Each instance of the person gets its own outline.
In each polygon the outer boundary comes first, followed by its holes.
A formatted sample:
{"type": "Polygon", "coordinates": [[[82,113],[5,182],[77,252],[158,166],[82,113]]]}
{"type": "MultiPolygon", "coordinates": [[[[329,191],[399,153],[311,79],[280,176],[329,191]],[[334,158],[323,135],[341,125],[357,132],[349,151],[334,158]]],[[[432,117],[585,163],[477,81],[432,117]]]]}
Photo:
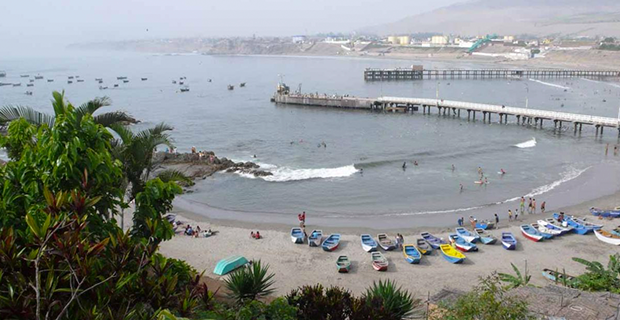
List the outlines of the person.
{"type": "Polygon", "coordinates": [[[254,153],[253,158],[257,158],[257,157],[254,153]]]}
{"type": "Polygon", "coordinates": [[[193,231],[191,225],[188,224],[186,227],[185,232],[185,234],[189,236],[193,235],[193,231]]]}
{"type": "Polygon", "coordinates": [[[560,212],[560,213],[557,220],[559,221],[557,222],[563,222],[564,220],[564,212],[560,212]]]}
{"type": "Polygon", "coordinates": [[[253,231],[251,231],[250,236],[251,238],[255,238],[255,235],[253,231]]]}
{"type": "Polygon", "coordinates": [[[198,226],[197,225],[196,230],[194,233],[194,237],[197,238],[199,237],[201,232],[201,228],[198,226]]]}
{"type": "Polygon", "coordinates": [[[414,161],[414,166],[418,166],[418,162],[416,161],[414,161]]]}
{"type": "Polygon", "coordinates": [[[507,172],[503,169],[504,168],[500,169],[501,174],[503,175],[507,172]]]}
{"type": "Polygon", "coordinates": [[[363,168],[360,168],[360,171],[359,171],[362,176],[363,174],[363,168]]]}
{"type": "Polygon", "coordinates": [[[543,213],[544,215],[545,211],[546,203],[544,200],[543,203],[541,205],[541,213],[543,213]]]}
{"type": "Polygon", "coordinates": [[[463,226],[463,222],[464,218],[462,217],[457,220],[459,227],[462,227],[463,226]]]}
{"type": "Polygon", "coordinates": [[[191,153],[194,154],[196,153],[196,148],[197,147],[193,146],[191,148],[191,153]]]}
{"type": "Polygon", "coordinates": [[[453,173],[455,170],[455,166],[456,165],[452,164],[452,169],[453,173]]]}
{"type": "Polygon", "coordinates": [[[464,192],[463,191],[464,188],[462,183],[460,183],[460,192],[464,192]]]}
{"type": "Polygon", "coordinates": [[[481,167],[478,167],[478,172],[481,176],[483,172],[481,167]]]}
{"type": "Polygon", "coordinates": [[[402,169],[405,170],[406,168],[406,162],[404,162],[402,166],[402,169]]]}
{"type": "Polygon", "coordinates": [[[517,221],[518,217],[519,214],[517,210],[515,208],[515,216],[514,220],[517,221]]]}
{"type": "Polygon", "coordinates": [[[530,196],[528,203],[528,213],[531,213],[532,207],[532,199],[530,196]]]}
{"type": "Polygon", "coordinates": [[[473,229],[474,228],[476,227],[476,219],[472,216],[470,216],[470,223],[473,229]]]}
{"type": "Polygon", "coordinates": [[[536,201],[534,198],[532,201],[532,213],[534,213],[535,215],[536,211],[536,201]]]}
{"type": "Polygon", "coordinates": [[[306,218],[306,214],[304,210],[301,216],[302,221],[305,225],[306,218]]]}
{"type": "Polygon", "coordinates": [[[608,154],[609,147],[609,143],[607,143],[606,145],[605,152],[606,157],[608,154]]]}
{"type": "Polygon", "coordinates": [[[486,186],[489,182],[488,183],[488,178],[487,177],[483,178],[485,179],[484,182],[486,186]]]}
{"type": "Polygon", "coordinates": [[[520,208],[521,213],[523,214],[525,206],[525,201],[524,197],[521,197],[520,208]]]}
{"type": "Polygon", "coordinates": [[[496,227],[497,229],[499,222],[499,218],[496,212],[494,215],[495,219],[496,227]]]}
{"type": "Polygon", "coordinates": [[[513,220],[512,219],[512,216],[513,214],[511,210],[509,208],[508,213],[509,221],[513,220]]]}
{"type": "Polygon", "coordinates": [[[255,238],[257,239],[261,239],[262,238],[259,231],[256,231],[255,238]]]}

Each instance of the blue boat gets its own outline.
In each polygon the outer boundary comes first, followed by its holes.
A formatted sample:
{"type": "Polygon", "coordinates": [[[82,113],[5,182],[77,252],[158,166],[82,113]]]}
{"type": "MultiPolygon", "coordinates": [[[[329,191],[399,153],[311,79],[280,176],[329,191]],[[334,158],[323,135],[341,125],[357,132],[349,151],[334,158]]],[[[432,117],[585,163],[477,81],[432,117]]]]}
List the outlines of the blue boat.
{"type": "Polygon", "coordinates": [[[482,229],[484,230],[491,229],[494,227],[494,223],[490,221],[486,220],[484,221],[476,222],[475,227],[476,228],[482,229]]]}
{"type": "Polygon", "coordinates": [[[592,207],[591,209],[590,207],[590,212],[595,216],[600,216],[604,218],[616,218],[620,217],[620,210],[603,210],[592,207]]]}
{"type": "Polygon", "coordinates": [[[322,247],[324,251],[333,251],[337,249],[338,248],[341,236],[340,234],[332,234],[322,243],[322,247]]]}
{"type": "Polygon", "coordinates": [[[509,232],[503,232],[502,235],[501,242],[502,240],[502,245],[505,249],[510,250],[515,250],[517,245],[517,241],[513,234],[509,232]]]}
{"type": "Polygon", "coordinates": [[[411,264],[419,264],[420,261],[422,256],[421,254],[415,246],[416,245],[410,244],[405,244],[407,245],[403,245],[403,254],[405,258],[405,260],[411,264]]]}
{"type": "Polygon", "coordinates": [[[420,238],[416,239],[416,246],[418,250],[418,251],[424,255],[429,255],[432,253],[433,249],[431,245],[424,239],[420,238]]]}
{"type": "Polygon", "coordinates": [[[497,238],[490,233],[484,230],[484,229],[477,228],[473,230],[477,233],[476,234],[480,237],[480,242],[486,245],[490,245],[495,243],[497,242],[497,238]]]}
{"type": "Polygon", "coordinates": [[[424,233],[421,233],[422,238],[428,242],[426,243],[429,243],[433,249],[439,249],[442,244],[448,244],[447,242],[439,238],[438,238],[427,232],[422,232],[424,233]]]}
{"type": "Polygon", "coordinates": [[[239,268],[248,263],[248,261],[245,257],[239,256],[233,256],[220,260],[217,264],[213,272],[218,275],[224,275],[238,268],[239,268]]]}
{"type": "Polygon", "coordinates": [[[456,234],[450,234],[449,237],[450,240],[456,248],[457,249],[464,252],[478,251],[478,249],[476,245],[472,243],[468,242],[463,238],[460,236],[456,234]]]}
{"type": "MultiPolygon", "coordinates": [[[[568,225],[568,226],[572,227],[574,232],[581,235],[585,235],[590,232],[593,232],[594,228],[592,227],[588,227],[585,225],[578,222],[571,217],[569,216],[565,216],[564,219],[568,225]]],[[[560,220],[560,216],[558,213],[554,213],[553,216],[556,221],[561,222],[560,220]]]]}
{"type": "Polygon", "coordinates": [[[601,230],[603,226],[601,225],[588,222],[583,219],[580,219],[575,217],[571,217],[572,220],[588,228],[595,230],[601,230]]]}
{"type": "Polygon", "coordinates": [[[361,237],[361,244],[364,251],[368,252],[372,252],[377,250],[377,242],[368,234],[362,234],[361,237]]]}
{"type": "Polygon", "coordinates": [[[462,227],[457,227],[455,230],[458,235],[466,241],[472,243],[474,243],[481,239],[480,238],[476,233],[473,233],[469,231],[462,227]]]}
{"type": "Polygon", "coordinates": [[[299,244],[303,244],[305,240],[305,236],[303,231],[302,229],[298,227],[295,227],[291,229],[291,239],[293,243],[299,244]]]}

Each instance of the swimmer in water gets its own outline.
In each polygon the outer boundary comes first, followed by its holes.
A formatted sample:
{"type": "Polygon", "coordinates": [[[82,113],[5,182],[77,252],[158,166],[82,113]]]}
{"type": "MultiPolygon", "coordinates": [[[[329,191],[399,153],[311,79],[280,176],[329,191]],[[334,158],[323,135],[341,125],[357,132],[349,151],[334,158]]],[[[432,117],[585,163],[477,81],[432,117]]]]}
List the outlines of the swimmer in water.
{"type": "Polygon", "coordinates": [[[402,169],[405,170],[406,168],[406,162],[404,162],[402,166],[402,169]]]}
{"type": "Polygon", "coordinates": [[[500,168],[500,172],[502,175],[506,174],[506,172],[503,168],[501,170],[500,168]]]}
{"type": "Polygon", "coordinates": [[[414,161],[414,166],[418,166],[418,162],[416,161],[414,161]]]}
{"type": "Polygon", "coordinates": [[[460,192],[464,192],[463,191],[464,188],[462,182],[460,185],[460,192]]]}
{"type": "Polygon", "coordinates": [[[455,171],[455,167],[453,163],[452,166],[452,171],[455,171]]]}

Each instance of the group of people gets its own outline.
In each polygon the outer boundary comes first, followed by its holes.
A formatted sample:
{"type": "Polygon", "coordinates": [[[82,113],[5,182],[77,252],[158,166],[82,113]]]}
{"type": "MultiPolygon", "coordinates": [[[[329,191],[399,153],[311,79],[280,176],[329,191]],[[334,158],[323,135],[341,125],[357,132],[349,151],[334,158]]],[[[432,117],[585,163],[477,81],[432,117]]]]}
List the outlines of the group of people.
{"type": "Polygon", "coordinates": [[[201,230],[200,226],[197,225],[195,229],[189,224],[185,227],[184,235],[191,236],[196,238],[203,237],[208,237],[212,235],[212,232],[210,228],[207,230],[201,230]]]}
{"type": "Polygon", "coordinates": [[[397,234],[395,237],[396,248],[399,249],[404,245],[404,238],[402,234],[398,233],[397,234]]]}
{"type": "Polygon", "coordinates": [[[252,239],[256,239],[254,240],[262,239],[262,236],[259,231],[254,232],[252,231],[251,230],[250,237],[252,239]]]}

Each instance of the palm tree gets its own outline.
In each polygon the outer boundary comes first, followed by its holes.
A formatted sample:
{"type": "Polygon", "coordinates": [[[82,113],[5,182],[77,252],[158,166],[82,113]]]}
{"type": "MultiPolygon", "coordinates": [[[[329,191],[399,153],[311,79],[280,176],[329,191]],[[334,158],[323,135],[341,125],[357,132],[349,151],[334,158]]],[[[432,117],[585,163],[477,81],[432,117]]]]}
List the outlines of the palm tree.
{"type": "MultiPolygon", "coordinates": [[[[68,104],[64,97],[64,92],[60,93],[55,91],[53,94],[52,104],[54,108],[55,115],[44,113],[27,106],[16,106],[10,105],[0,108],[0,126],[6,128],[10,122],[18,119],[23,118],[30,123],[38,126],[46,124],[50,127],[54,125],[55,116],[65,108],[68,104]]],[[[105,113],[95,116],[94,113],[100,109],[111,105],[111,100],[107,97],[101,97],[84,103],[75,109],[78,115],[77,120],[80,121],[82,117],[87,114],[92,114],[95,122],[109,128],[112,124],[126,123],[137,123],[138,121],[125,112],[120,111],[116,111],[105,113]]]]}
{"type": "Polygon", "coordinates": [[[523,275],[520,271],[515,265],[511,263],[512,268],[515,272],[515,275],[508,274],[504,273],[498,273],[499,279],[503,282],[508,282],[507,289],[515,288],[523,286],[528,286],[531,278],[531,275],[528,274],[527,265],[527,260],[526,262],[525,269],[523,275]]]}
{"type": "Polygon", "coordinates": [[[240,303],[248,300],[252,300],[269,295],[275,291],[272,287],[275,282],[272,278],[276,275],[269,272],[269,265],[262,265],[260,259],[250,264],[247,264],[241,268],[233,271],[225,281],[225,286],[230,292],[229,296],[240,303]]]}

